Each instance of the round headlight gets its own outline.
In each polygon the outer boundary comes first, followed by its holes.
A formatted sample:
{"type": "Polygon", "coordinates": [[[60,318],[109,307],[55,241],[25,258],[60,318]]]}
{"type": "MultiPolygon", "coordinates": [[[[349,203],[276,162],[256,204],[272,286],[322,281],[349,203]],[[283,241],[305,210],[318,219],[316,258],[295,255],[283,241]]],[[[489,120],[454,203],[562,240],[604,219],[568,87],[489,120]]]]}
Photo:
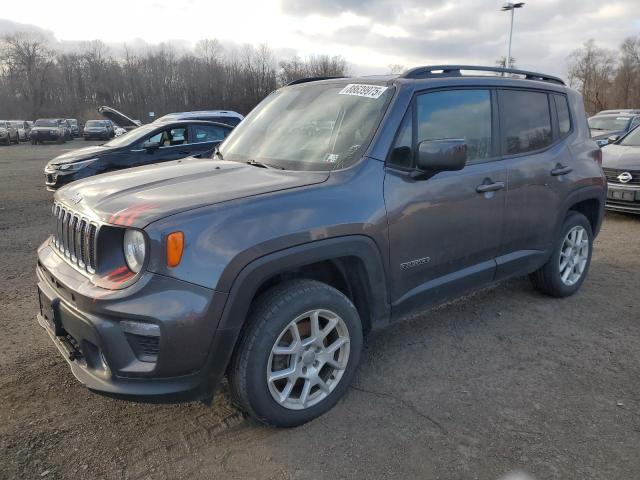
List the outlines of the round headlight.
{"type": "Polygon", "coordinates": [[[141,269],[145,259],[145,238],[141,231],[133,229],[126,229],[124,236],[124,241],[123,246],[125,259],[128,266],[131,271],[138,273],[141,269]]]}

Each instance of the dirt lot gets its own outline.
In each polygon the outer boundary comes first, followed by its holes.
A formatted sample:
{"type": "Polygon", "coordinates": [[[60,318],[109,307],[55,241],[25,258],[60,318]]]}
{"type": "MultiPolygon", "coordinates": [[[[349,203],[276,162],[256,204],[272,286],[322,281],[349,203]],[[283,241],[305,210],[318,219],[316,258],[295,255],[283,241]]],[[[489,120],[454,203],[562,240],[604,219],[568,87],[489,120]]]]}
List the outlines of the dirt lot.
{"type": "Polygon", "coordinates": [[[42,169],[47,160],[67,149],[86,146],[86,141],[63,145],[0,147],[0,269],[0,328],[0,478],[196,479],[201,478],[368,478],[497,479],[517,471],[511,478],[560,479],[636,479],[640,468],[640,218],[609,213],[596,243],[591,272],[579,295],[561,301],[535,294],[525,278],[513,280],[402,323],[369,340],[352,389],[331,413],[302,427],[288,430],[267,429],[246,419],[230,403],[224,389],[211,407],[197,403],[174,405],[137,404],[105,398],[88,392],[75,381],[64,361],[36,322],[35,249],[48,235],[51,194],[44,190],[42,169]]]}

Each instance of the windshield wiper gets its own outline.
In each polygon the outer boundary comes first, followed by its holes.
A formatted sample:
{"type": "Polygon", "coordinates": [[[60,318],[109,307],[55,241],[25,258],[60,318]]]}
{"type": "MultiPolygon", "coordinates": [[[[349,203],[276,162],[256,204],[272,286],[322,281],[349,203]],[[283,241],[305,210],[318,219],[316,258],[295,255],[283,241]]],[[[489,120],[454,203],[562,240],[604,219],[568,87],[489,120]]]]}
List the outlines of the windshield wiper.
{"type": "Polygon", "coordinates": [[[248,165],[255,166],[261,168],[275,169],[284,170],[284,168],[278,165],[262,162],[254,160],[249,160],[246,162],[248,165]]]}

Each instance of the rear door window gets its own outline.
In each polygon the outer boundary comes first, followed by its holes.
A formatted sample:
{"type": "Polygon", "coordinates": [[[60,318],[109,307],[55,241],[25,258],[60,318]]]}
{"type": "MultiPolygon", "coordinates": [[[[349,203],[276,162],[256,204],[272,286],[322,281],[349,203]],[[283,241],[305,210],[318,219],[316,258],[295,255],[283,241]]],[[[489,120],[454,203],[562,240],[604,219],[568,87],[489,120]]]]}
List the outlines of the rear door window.
{"type": "Polygon", "coordinates": [[[553,139],[548,95],[542,92],[519,90],[501,90],[500,95],[500,104],[503,152],[508,155],[519,154],[539,150],[552,144],[553,139]]]}
{"type": "Polygon", "coordinates": [[[196,143],[209,142],[222,141],[225,137],[228,131],[229,130],[222,127],[207,125],[192,125],[193,135],[190,143],[196,143]]]}

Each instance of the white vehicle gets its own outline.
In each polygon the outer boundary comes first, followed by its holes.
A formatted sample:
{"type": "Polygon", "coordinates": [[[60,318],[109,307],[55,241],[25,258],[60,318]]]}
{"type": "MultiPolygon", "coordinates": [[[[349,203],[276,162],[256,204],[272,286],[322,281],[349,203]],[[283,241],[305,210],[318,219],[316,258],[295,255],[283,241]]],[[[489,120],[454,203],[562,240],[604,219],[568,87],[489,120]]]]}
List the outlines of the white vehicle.
{"type": "Polygon", "coordinates": [[[125,129],[118,126],[116,126],[114,132],[115,133],[115,137],[118,137],[123,135],[127,133],[127,132],[125,129]]]}
{"type": "Polygon", "coordinates": [[[26,142],[29,138],[29,133],[30,129],[26,121],[20,120],[12,120],[8,122],[17,130],[18,134],[18,142],[26,142]]]}

